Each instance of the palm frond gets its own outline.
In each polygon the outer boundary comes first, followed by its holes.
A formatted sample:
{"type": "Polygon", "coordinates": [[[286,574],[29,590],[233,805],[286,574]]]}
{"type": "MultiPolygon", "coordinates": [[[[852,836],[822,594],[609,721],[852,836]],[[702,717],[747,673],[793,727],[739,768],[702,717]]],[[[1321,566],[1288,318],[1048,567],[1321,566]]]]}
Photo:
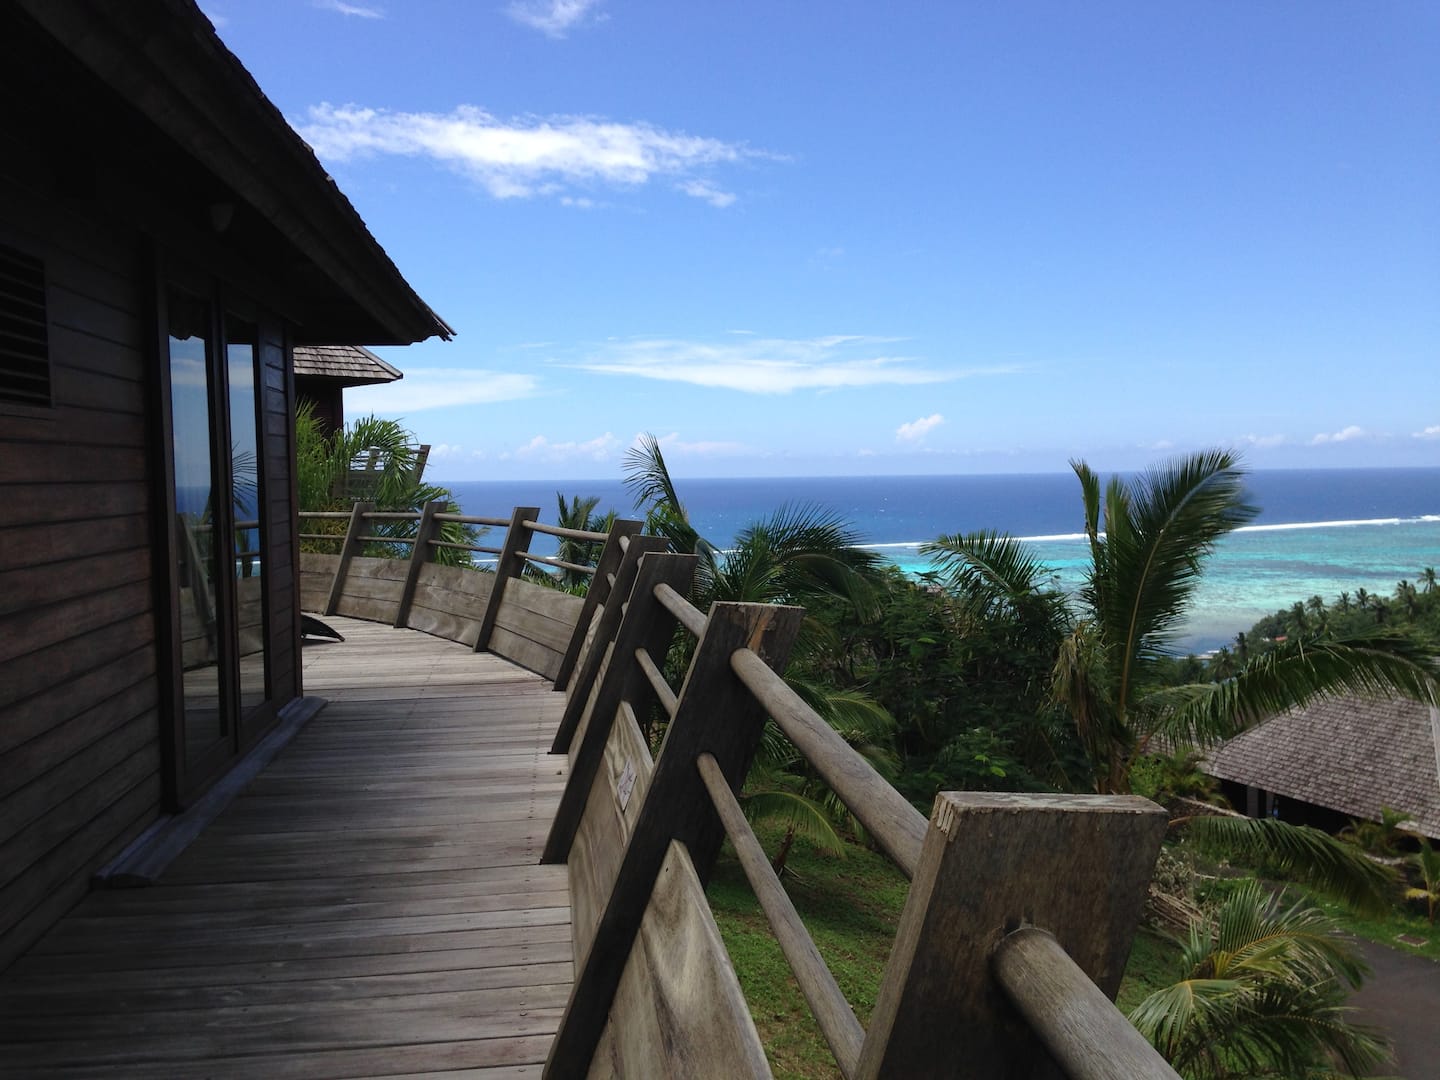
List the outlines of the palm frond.
{"type": "Polygon", "coordinates": [[[1151,718],[1152,729],[1171,738],[1204,746],[1228,738],[1263,720],[1327,696],[1404,697],[1434,705],[1440,702],[1440,677],[1434,659],[1411,639],[1378,630],[1322,641],[1290,640],[1251,658],[1236,675],[1221,682],[1166,688],[1146,696],[1144,714],[1151,718]]]}
{"type": "Polygon", "coordinates": [[[1104,537],[1096,542],[1103,550],[1103,562],[1095,567],[1089,599],[1098,605],[1095,616],[1101,622],[1116,665],[1117,701],[1122,709],[1129,705],[1131,689],[1145,663],[1161,653],[1186,615],[1205,558],[1220,538],[1252,518],[1259,511],[1244,500],[1243,472],[1230,451],[1212,450],[1174,460],[1125,484],[1115,477],[1106,487],[1104,537]]]}
{"type": "Polygon", "coordinates": [[[1058,624],[1065,614],[1063,596],[1050,586],[1054,572],[1021,542],[1007,535],[986,529],[965,534],[947,534],[920,546],[920,554],[928,556],[946,586],[967,601],[978,616],[989,617],[1002,607],[1017,611],[1028,608],[1049,622],[1058,624]]]}
{"type": "Polygon", "coordinates": [[[1386,1045],[1374,1032],[1349,1022],[1343,1002],[1346,987],[1358,986],[1368,969],[1335,930],[1335,921],[1303,901],[1287,908],[1254,879],[1241,883],[1211,915],[1193,922],[1182,954],[1182,981],[1147,997],[1130,1014],[1135,1025],[1185,1077],[1327,1076],[1332,1059],[1340,1062],[1356,1076],[1385,1059],[1386,1045]]]}
{"type": "Polygon", "coordinates": [[[1294,825],[1274,819],[1257,819],[1216,815],[1194,818],[1188,825],[1190,839],[1203,852],[1253,865],[1262,864],[1289,879],[1314,887],[1362,914],[1381,914],[1389,909],[1395,881],[1392,871],[1370,859],[1353,847],[1314,827],[1294,825]]]}
{"type": "Polygon", "coordinates": [[[763,821],[778,824],[827,853],[843,857],[846,853],[844,841],[834,827],[822,805],[800,793],[779,788],[745,793],[739,800],[747,818],[753,822],[763,821]]]}
{"type": "Polygon", "coordinates": [[[745,552],[763,553],[775,563],[779,572],[774,580],[781,593],[775,599],[803,599],[806,595],[827,594],[843,598],[863,616],[874,609],[879,592],[879,579],[885,562],[874,552],[859,546],[861,537],[835,513],[812,503],[786,504],[766,519],[748,526],[737,535],[734,552],[726,553],[725,562],[745,552]]]}
{"type": "Polygon", "coordinates": [[[687,515],[666,465],[658,437],[646,432],[626,453],[624,459],[624,484],[634,497],[636,510],[648,510],[659,506],[666,507],[678,520],[688,520],[687,515]]]}

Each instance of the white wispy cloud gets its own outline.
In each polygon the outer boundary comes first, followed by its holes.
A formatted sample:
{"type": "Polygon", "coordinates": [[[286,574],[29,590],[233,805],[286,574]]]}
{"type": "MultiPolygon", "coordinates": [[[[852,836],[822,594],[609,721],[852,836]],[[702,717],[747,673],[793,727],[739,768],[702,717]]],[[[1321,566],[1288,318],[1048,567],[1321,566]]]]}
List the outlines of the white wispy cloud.
{"type": "Polygon", "coordinates": [[[1355,425],[1350,425],[1334,433],[1318,433],[1310,439],[1311,445],[1318,445],[1351,441],[1365,436],[1366,432],[1362,427],[1355,425]]]}
{"type": "Polygon", "coordinates": [[[896,430],[895,437],[897,441],[914,442],[923,438],[932,430],[945,422],[942,414],[936,413],[901,425],[896,430]]]}
{"type": "Polygon", "coordinates": [[[717,208],[725,208],[733,204],[738,197],[732,193],[723,191],[707,180],[686,180],[677,185],[678,189],[686,194],[704,201],[717,208]]]}
{"type": "Polygon", "coordinates": [[[852,335],[837,335],[805,339],[729,337],[717,343],[668,339],[642,339],[614,342],[575,366],[594,373],[627,376],[762,394],[781,394],[801,390],[823,391],[885,385],[924,385],[980,375],[1015,374],[1018,369],[1008,367],[939,369],[922,365],[910,357],[886,355],[878,347],[894,340],[852,335]]]}
{"type": "Polygon", "coordinates": [[[372,5],[364,5],[348,3],[343,0],[313,0],[314,6],[318,8],[336,12],[343,15],[368,19],[381,19],[385,17],[383,9],[372,5]]]}
{"type": "Polygon", "coordinates": [[[439,443],[431,446],[429,453],[429,461],[451,460],[465,456],[464,447],[457,444],[439,443]]]}
{"type": "Polygon", "coordinates": [[[311,107],[297,130],[322,158],[339,161],[382,155],[428,158],[469,174],[493,197],[504,199],[548,195],[570,198],[574,206],[594,205],[570,191],[575,185],[600,185],[635,188],[658,176],[675,177],[680,190],[718,206],[729,205],[735,198],[694,173],[702,169],[768,155],[739,144],[667,130],[645,123],[625,123],[584,116],[521,117],[505,121],[478,107],[463,104],[448,114],[401,112],[325,103],[311,107]]]}
{"type": "Polygon", "coordinates": [[[1412,433],[1412,438],[1429,440],[1440,439],[1440,425],[1430,425],[1419,431],[1412,433]]]}
{"type": "Polygon", "coordinates": [[[371,410],[387,416],[405,415],[422,410],[459,405],[490,404],[533,397],[539,393],[539,381],[532,375],[465,369],[407,367],[402,380],[381,386],[357,387],[347,390],[347,399],[363,410],[371,410]]]}
{"type": "Polygon", "coordinates": [[[217,31],[225,28],[229,25],[229,21],[228,17],[213,10],[208,8],[201,8],[202,12],[217,31]]]}
{"type": "MultiPolygon", "coordinates": [[[[749,456],[757,452],[752,448],[740,442],[709,440],[694,440],[688,441],[681,438],[678,432],[673,432],[656,438],[663,452],[672,457],[692,456],[697,457],[712,457],[749,456]]],[[[632,447],[640,445],[643,434],[637,434],[631,443],[632,447]]]]}
{"type": "Polygon", "coordinates": [[[1287,442],[1286,436],[1282,434],[1259,435],[1251,433],[1239,437],[1237,441],[1256,448],[1268,448],[1278,446],[1287,442]]]}
{"type": "Polygon", "coordinates": [[[553,442],[543,435],[536,435],[530,441],[502,456],[528,461],[563,462],[582,459],[603,462],[614,459],[623,443],[609,431],[602,435],[586,441],[571,441],[553,442]]]}
{"type": "Polygon", "coordinates": [[[504,9],[506,14],[515,21],[538,30],[553,38],[563,38],[570,30],[590,17],[594,22],[605,17],[598,12],[600,0],[517,0],[504,9]]]}

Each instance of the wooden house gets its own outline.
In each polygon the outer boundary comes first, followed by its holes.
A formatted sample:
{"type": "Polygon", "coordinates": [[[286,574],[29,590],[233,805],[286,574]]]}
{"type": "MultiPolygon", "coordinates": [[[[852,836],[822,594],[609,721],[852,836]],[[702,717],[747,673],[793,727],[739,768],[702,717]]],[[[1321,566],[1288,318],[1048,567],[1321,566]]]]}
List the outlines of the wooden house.
{"type": "Polygon", "coordinates": [[[82,895],[96,869],[227,776],[300,694],[297,550],[293,465],[294,347],[409,343],[451,332],[404,280],[354,210],[191,0],[5,0],[0,3],[0,484],[0,953],[1,969],[82,895]]]}
{"type": "Polygon", "coordinates": [[[297,402],[309,404],[323,433],[341,429],[345,425],[343,391],[347,388],[366,385],[380,385],[403,379],[403,373],[370,350],[358,345],[297,345],[293,350],[297,402]]]}
{"type": "Polygon", "coordinates": [[[1333,697],[1275,716],[1221,745],[1208,754],[1203,769],[1223,782],[1227,794],[1252,817],[1275,813],[1284,819],[1333,830],[1343,827],[1349,819],[1380,821],[1382,808],[1410,814],[1408,829],[1440,840],[1440,710],[1418,701],[1333,697]]]}

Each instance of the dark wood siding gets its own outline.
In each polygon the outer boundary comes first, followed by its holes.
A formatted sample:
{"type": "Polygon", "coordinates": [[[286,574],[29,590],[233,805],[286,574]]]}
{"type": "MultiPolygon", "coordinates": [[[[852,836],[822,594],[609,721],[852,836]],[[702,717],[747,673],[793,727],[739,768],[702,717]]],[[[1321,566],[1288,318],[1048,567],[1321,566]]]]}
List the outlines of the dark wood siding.
{"type": "MultiPolygon", "coordinates": [[[[20,176],[23,164],[0,160],[0,243],[30,253],[46,265],[52,408],[0,404],[0,700],[0,969],[83,895],[91,874],[160,816],[165,790],[162,742],[169,740],[169,663],[163,644],[167,619],[157,603],[165,594],[166,547],[156,535],[159,465],[166,459],[155,417],[151,303],[153,278],[140,232],[83,218],[42,194],[41,178],[20,176]]],[[[268,520],[266,575],[271,607],[265,623],[270,651],[269,705],[262,720],[300,692],[291,400],[284,326],[264,315],[260,321],[262,460],[268,520]]],[[[186,252],[203,275],[208,252],[186,252]]],[[[243,729],[247,743],[263,734],[264,723],[243,729]]]]}
{"type": "Polygon", "coordinates": [[[296,521],[294,501],[292,395],[286,362],[285,341],[274,324],[263,324],[260,345],[261,372],[259,382],[262,437],[265,443],[263,470],[268,534],[266,538],[270,618],[267,628],[270,671],[270,698],[280,704],[301,693],[298,646],[299,626],[296,521]]]}
{"type": "Polygon", "coordinates": [[[147,299],[139,235],[74,217],[15,178],[0,175],[0,241],[41,258],[46,269],[53,407],[0,406],[0,593],[0,967],[84,894],[90,873],[157,817],[160,806],[159,716],[147,424],[148,388],[144,341],[147,299]]]}

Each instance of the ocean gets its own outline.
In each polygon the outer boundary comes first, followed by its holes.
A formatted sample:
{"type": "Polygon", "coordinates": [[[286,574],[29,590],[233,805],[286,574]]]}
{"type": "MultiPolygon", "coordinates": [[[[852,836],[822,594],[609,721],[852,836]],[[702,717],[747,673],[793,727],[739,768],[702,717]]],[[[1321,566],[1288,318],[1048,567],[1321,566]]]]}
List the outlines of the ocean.
{"type": "MultiPolygon", "coordinates": [[[[1288,470],[1254,471],[1246,477],[1250,500],[1262,509],[1254,523],[1225,538],[1208,564],[1185,628],[1175,643],[1179,650],[1202,652],[1224,645],[1264,615],[1317,594],[1332,602],[1339,592],[1361,589],[1388,597],[1402,578],[1414,581],[1422,567],[1440,565],[1440,468],[1404,469],[1288,470]]],[[[1060,586],[1073,590],[1081,581],[1087,556],[1078,480],[1068,474],[705,479],[675,478],[677,488],[700,535],[724,548],[743,528],[785,505],[809,503],[831,510],[851,525],[862,541],[910,573],[929,568],[917,546],[942,534],[994,529],[1024,539],[1055,572],[1060,586]]],[[[600,507],[634,517],[633,501],[618,478],[547,482],[450,482],[435,480],[451,489],[466,514],[505,516],[516,504],[541,507],[541,521],[555,521],[557,494],[601,497],[600,507]]]]}

